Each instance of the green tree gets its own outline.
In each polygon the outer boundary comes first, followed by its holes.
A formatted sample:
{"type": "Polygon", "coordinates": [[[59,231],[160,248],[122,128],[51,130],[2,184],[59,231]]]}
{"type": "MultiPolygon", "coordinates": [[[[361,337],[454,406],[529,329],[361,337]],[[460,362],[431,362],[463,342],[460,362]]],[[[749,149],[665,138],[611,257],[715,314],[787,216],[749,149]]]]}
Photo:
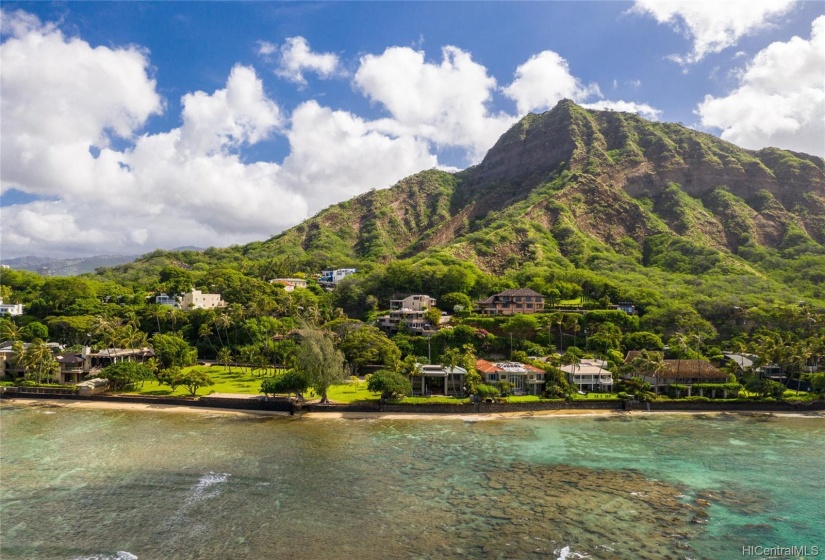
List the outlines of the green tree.
{"type": "Polygon", "coordinates": [[[40,322],[35,321],[26,325],[20,329],[20,333],[24,341],[33,341],[36,339],[48,340],[49,336],[48,327],[40,322]]]}
{"type": "Polygon", "coordinates": [[[296,356],[296,368],[306,375],[310,386],[320,395],[322,405],[329,402],[327,394],[329,386],[338,381],[343,380],[345,376],[344,363],[344,357],[340,350],[336,349],[330,337],[322,331],[311,329],[304,329],[300,331],[302,337],[296,356]]]}
{"type": "Polygon", "coordinates": [[[369,364],[375,365],[379,364],[394,370],[401,356],[401,352],[389,338],[376,327],[370,326],[360,326],[362,327],[347,331],[340,346],[346,360],[349,364],[353,375],[357,375],[362,367],[369,364]]]}
{"type": "Polygon", "coordinates": [[[400,373],[395,371],[383,369],[374,373],[369,376],[368,387],[368,391],[381,393],[382,399],[391,398],[399,398],[411,394],[412,390],[411,384],[409,379],[400,373]]]}
{"type": "Polygon", "coordinates": [[[123,390],[127,387],[139,382],[154,378],[151,369],[146,364],[128,361],[117,362],[102,369],[99,376],[109,380],[110,388],[115,391],[123,390]]]}
{"type": "Polygon", "coordinates": [[[263,380],[261,386],[261,392],[268,396],[278,394],[289,394],[294,393],[298,399],[303,399],[303,393],[309,388],[309,382],[306,375],[296,370],[287,370],[287,371],[263,380]]]}
{"type": "Polygon", "coordinates": [[[195,368],[192,368],[187,370],[183,370],[180,375],[181,385],[185,386],[191,396],[196,396],[198,388],[205,387],[214,385],[214,382],[208,374],[195,368]]]}
{"type": "MultiPolygon", "coordinates": [[[[37,338],[25,349],[22,355],[22,362],[28,378],[33,372],[36,373],[36,382],[41,384],[45,373],[47,379],[51,379],[54,374],[59,370],[59,365],[56,361],[52,352],[44,340],[37,338]]],[[[22,344],[18,349],[18,351],[22,348],[22,344]]]]}
{"type": "Polygon", "coordinates": [[[194,364],[197,359],[197,350],[191,347],[184,339],[177,335],[173,334],[157,334],[152,337],[152,345],[162,368],[166,369],[174,366],[185,367],[194,364]]]}
{"type": "Polygon", "coordinates": [[[626,351],[637,350],[661,350],[664,348],[664,344],[661,338],[654,333],[643,331],[638,331],[640,332],[630,333],[625,335],[622,340],[622,345],[626,351]]]}

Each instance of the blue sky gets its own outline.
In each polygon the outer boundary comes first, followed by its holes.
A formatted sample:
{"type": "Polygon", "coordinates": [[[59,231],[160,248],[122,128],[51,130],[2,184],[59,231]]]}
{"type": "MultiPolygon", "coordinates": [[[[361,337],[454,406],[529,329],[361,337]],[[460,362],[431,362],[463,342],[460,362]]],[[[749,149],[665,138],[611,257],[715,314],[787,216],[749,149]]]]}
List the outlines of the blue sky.
{"type": "Polygon", "coordinates": [[[682,123],[754,149],[772,145],[825,156],[825,3],[786,0],[709,2],[639,0],[635,2],[386,2],[379,3],[135,2],[3,3],[2,66],[2,157],[2,256],[137,253],[183,245],[220,246],[267,238],[332,204],[373,188],[383,188],[416,171],[432,167],[462,168],[479,161],[498,136],[525,113],[545,111],[565,96],[589,107],[635,111],[648,118],[682,123]]]}

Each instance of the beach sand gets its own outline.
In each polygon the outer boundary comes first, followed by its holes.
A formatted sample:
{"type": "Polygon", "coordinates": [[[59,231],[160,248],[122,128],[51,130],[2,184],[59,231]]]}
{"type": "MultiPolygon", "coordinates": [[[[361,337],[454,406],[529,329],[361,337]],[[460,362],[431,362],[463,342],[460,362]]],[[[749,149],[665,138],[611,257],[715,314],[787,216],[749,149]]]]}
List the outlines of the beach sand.
{"type": "MultiPolygon", "coordinates": [[[[490,420],[568,417],[647,415],[653,414],[684,415],[732,414],[751,415],[801,416],[825,418],[824,412],[742,412],[720,411],[656,411],[650,412],[642,410],[627,411],[598,409],[559,409],[551,410],[501,412],[491,413],[393,413],[371,412],[306,412],[297,414],[294,418],[319,419],[325,420],[332,419],[358,420],[369,419],[398,420],[428,420],[451,419],[467,421],[486,421],[490,420]]],[[[240,410],[195,406],[131,403],[121,403],[106,401],[84,401],[37,399],[2,399],[3,406],[26,406],[46,408],[55,408],[134,411],[212,415],[216,414],[234,416],[289,416],[288,412],[252,410],[240,410]]]]}

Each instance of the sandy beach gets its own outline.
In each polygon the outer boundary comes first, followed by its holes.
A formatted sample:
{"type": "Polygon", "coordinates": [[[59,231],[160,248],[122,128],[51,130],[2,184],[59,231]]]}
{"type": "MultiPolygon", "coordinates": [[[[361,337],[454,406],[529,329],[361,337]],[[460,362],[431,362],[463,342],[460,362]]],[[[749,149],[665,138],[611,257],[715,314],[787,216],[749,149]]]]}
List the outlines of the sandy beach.
{"type": "MultiPolygon", "coordinates": [[[[467,421],[483,421],[503,419],[569,417],[647,415],[653,414],[684,415],[732,414],[751,415],[802,416],[820,418],[825,418],[825,412],[748,412],[714,411],[628,411],[597,409],[562,409],[556,410],[522,411],[487,413],[393,413],[371,412],[306,412],[293,417],[317,420],[341,419],[352,420],[374,419],[395,420],[426,420],[453,419],[467,421]]],[[[140,411],[149,412],[195,414],[214,416],[215,414],[241,417],[258,416],[290,417],[288,412],[254,410],[236,410],[207,407],[158,404],[124,403],[101,401],[84,401],[33,399],[2,399],[2,406],[25,406],[43,408],[56,408],[102,410],[140,411]]]]}

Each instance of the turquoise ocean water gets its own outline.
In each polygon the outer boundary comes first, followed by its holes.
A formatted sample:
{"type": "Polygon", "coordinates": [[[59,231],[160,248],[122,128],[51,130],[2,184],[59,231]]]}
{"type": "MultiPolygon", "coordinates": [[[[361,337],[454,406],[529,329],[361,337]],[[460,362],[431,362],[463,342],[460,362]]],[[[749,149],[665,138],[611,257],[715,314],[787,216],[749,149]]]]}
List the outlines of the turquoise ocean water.
{"type": "Polygon", "coordinates": [[[353,420],[85,410],[3,405],[0,411],[0,559],[116,559],[415,558],[712,559],[743,558],[743,547],[808,547],[807,559],[825,555],[825,418],[723,415],[656,415],[532,418],[469,422],[461,420],[353,420]]]}

